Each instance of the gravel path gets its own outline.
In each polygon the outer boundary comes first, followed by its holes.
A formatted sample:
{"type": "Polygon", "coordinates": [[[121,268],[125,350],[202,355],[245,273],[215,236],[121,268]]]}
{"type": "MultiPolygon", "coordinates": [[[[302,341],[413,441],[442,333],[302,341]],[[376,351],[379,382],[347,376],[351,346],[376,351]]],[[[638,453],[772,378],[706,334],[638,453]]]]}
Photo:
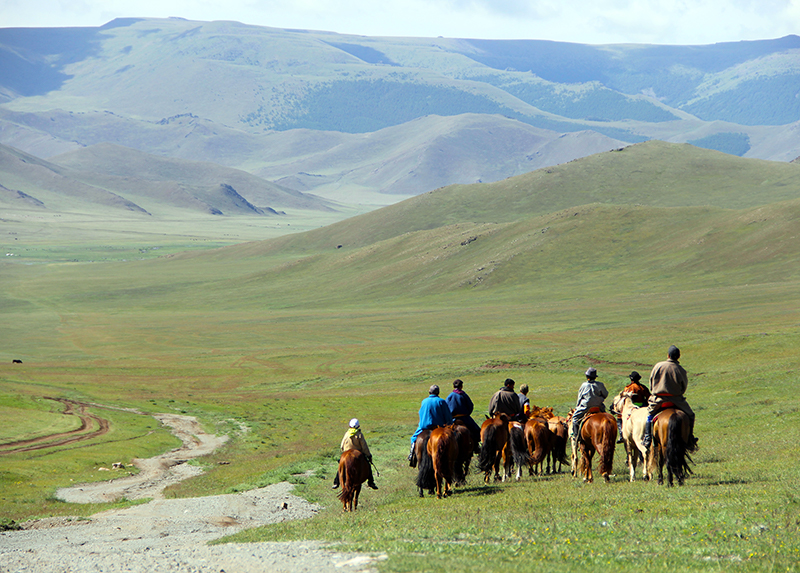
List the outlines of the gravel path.
{"type": "Polygon", "coordinates": [[[387,557],[335,552],[316,541],[206,545],[210,541],[247,528],[289,520],[312,518],[321,508],[291,493],[292,484],[282,483],[242,493],[185,499],[163,499],[161,489],[176,479],[175,468],[183,466],[180,461],[195,456],[191,444],[208,454],[208,444],[225,441],[206,436],[192,418],[170,417],[161,420],[182,430],[184,447],[150,460],[138,460],[143,471],[139,481],[129,478],[59,490],[58,497],[76,502],[106,501],[124,495],[131,498],[133,493],[155,498],[146,504],[96,514],[90,518],[51,518],[23,524],[24,530],[0,532],[0,572],[77,573],[153,572],[158,571],[204,573],[241,573],[362,572],[374,570],[375,563],[387,557]]]}

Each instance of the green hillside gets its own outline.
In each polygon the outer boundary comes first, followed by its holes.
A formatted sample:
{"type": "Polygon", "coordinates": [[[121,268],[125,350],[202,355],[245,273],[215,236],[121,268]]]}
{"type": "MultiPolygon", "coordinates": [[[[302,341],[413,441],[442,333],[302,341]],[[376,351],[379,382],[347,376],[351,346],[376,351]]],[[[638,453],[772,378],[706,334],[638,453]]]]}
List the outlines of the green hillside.
{"type": "MultiPolygon", "coordinates": [[[[316,519],[255,529],[237,536],[238,541],[319,539],[343,544],[338,548],[388,554],[381,570],[540,571],[543,566],[580,571],[610,566],[624,572],[666,567],[715,572],[732,563],[738,571],[793,570],[800,552],[795,436],[800,432],[796,405],[785,397],[796,387],[796,353],[800,338],[800,244],[795,237],[800,205],[795,165],[747,160],[689,146],[650,142],[494,184],[448,187],[314,231],[216,249],[131,262],[20,264],[12,258],[0,261],[0,411],[24,432],[34,432],[34,420],[59,421],[41,396],[65,397],[120,408],[196,415],[211,430],[232,436],[225,448],[200,462],[207,473],[167,490],[168,497],[243,491],[285,479],[297,483],[297,492],[324,505],[316,519]],[[651,483],[627,483],[623,447],[617,447],[611,483],[583,484],[566,472],[486,485],[477,474],[449,500],[419,499],[405,458],[420,404],[432,382],[447,390],[454,377],[463,378],[480,419],[492,394],[507,376],[531,388],[531,402],[567,415],[587,367],[595,366],[611,394],[621,390],[633,368],[645,375],[671,344],[680,345],[701,444],[685,487],[670,489],[651,483]],[[364,492],[357,515],[344,515],[330,488],[341,433],[354,415],[360,419],[380,471],[379,490],[364,492]]],[[[148,415],[105,409],[115,432],[76,448],[4,455],[0,476],[1,518],[90,514],[101,509],[56,502],[52,493],[61,485],[108,478],[95,468],[168,448],[168,439],[148,415]]]]}

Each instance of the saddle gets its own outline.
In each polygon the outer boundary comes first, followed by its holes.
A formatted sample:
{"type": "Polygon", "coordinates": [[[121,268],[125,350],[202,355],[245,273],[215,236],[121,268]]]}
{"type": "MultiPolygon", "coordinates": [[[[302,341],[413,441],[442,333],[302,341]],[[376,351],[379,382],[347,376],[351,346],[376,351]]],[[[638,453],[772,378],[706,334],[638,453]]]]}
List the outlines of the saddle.
{"type": "Polygon", "coordinates": [[[601,407],[590,407],[587,413],[581,421],[578,430],[578,436],[580,436],[583,427],[589,418],[593,415],[602,412],[601,407]]]}
{"type": "Polygon", "coordinates": [[[654,415],[652,421],[655,422],[658,418],[661,412],[666,409],[675,409],[676,405],[672,402],[663,402],[659,405],[660,407],[659,411],[654,415]]]}

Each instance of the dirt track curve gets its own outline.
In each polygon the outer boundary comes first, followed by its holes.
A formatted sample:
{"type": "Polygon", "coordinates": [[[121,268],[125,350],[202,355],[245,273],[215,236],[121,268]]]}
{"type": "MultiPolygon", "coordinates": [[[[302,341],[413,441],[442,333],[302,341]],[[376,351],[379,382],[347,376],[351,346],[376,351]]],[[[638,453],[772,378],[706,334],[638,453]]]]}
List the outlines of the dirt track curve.
{"type": "Polygon", "coordinates": [[[30,439],[14,441],[0,444],[0,455],[23,452],[62,446],[94,438],[106,434],[110,428],[109,421],[87,411],[91,405],[84,403],[62,398],[56,398],[44,397],[44,399],[61,402],[64,406],[63,415],[79,415],[81,422],[80,426],[74,430],[30,439]]]}

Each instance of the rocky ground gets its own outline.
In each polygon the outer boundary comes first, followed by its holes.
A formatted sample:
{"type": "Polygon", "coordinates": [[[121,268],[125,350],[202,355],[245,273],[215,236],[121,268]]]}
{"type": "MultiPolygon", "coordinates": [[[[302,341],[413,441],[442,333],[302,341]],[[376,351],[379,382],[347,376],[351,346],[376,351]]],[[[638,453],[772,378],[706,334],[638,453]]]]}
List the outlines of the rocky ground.
{"type": "Polygon", "coordinates": [[[22,530],[0,532],[0,572],[149,572],[154,571],[218,573],[253,572],[290,573],[311,572],[369,572],[384,556],[340,553],[315,541],[208,545],[210,541],[240,530],[265,524],[313,517],[320,507],[291,494],[292,485],[284,483],[242,493],[187,499],[163,499],[162,490],[169,484],[193,474],[197,469],[181,462],[213,451],[225,439],[205,434],[193,418],[169,415],[159,419],[170,426],[183,441],[183,447],[149,460],[133,460],[141,472],[135,476],[59,490],[57,497],[75,503],[108,501],[125,496],[129,499],[154,498],[150,502],[125,509],[102,512],[89,518],[54,518],[25,523],[22,530]]]}

